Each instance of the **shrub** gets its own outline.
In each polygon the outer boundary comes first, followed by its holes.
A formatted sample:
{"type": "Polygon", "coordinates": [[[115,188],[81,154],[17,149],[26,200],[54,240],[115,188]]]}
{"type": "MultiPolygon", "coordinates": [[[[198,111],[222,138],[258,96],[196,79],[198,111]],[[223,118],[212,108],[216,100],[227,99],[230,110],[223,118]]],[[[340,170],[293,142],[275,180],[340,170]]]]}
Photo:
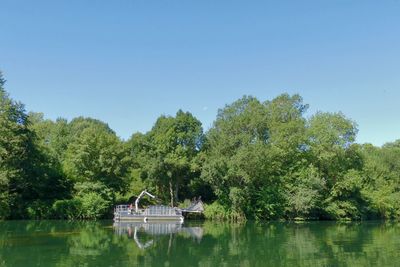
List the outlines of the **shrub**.
{"type": "Polygon", "coordinates": [[[0,220],[8,218],[10,215],[10,210],[8,201],[7,197],[2,198],[2,195],[0,195],[0,220]]]}
{"type": "Polygon", "coordinates": [[[51,203],[47,201],[36,200],[31,203],[30,203],[26,209],[29,219],[40,219],[51,218],[52,211],[51,207],[52,207],[51,203]]]}
{"type": "Polygon", "coordinates": [[[213,220],[224,220],[228,219],[229,215],[227,211],[224,206],[223,206],[217,201],[216,201],[211,204],[205,204],[204,210],[204,214],[205,218],[213,220]]]}
{"type": "Polygon", "coordinates": [[[347,201],[337,201],[329,202],[332,200],[328,200],[329,204],[325,207],[325,211],[330,219],[339,220],[360,220],[362,217],[360,212],[355,201],[345,200],[347,201]]]}
{"type": "Polygon", "coordinates": [[[54,218],[61,219],[67,219],[72,220],[77,219],[80,217],[80,213],[82,204],[80,200],[76,199],[70,199],[68,200],[58,200],[54,202],[52,206],[53,214],[54,218]]]}
{"type": "Polygon", "coordinates": [[[105,216],[111,204],[110,201],[107,200],[98,194],[94,192],[90,192],[82,196],[77,198],[81,203],[81,210],[80,215],[82,219],[99,219],[105,216]]]}
{"type": "Polygon", "coordinates": [[[192,200],[186,199],[184,201],[179,203],[178,206],[180,208],[186,208],[190,206],[192,202],[190,201],[192,200]]]}

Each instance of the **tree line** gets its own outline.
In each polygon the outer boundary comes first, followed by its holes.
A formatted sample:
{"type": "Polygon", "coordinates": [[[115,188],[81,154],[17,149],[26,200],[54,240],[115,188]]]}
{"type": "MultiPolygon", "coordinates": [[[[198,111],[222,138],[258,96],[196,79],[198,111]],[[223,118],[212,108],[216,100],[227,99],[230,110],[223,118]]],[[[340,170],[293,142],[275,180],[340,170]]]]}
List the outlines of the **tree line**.
{"type": "Polygon", "coordinates": [[[245,96],[220,109],[211,128],[204,132],[200,121],[189,112],[179,110],[175,116],[160,116],[148,133],[135,133],[127,140],[121,140],[106,123],[92,118],[78,117],[70,121],[60,118],[54,121],[47,119],[40,113],[27,112],[22,104],[12,99],[4,88],[5,81],[0,74],[0,219],[44,218],[65,219],[97,219],[110,217],[115,204],[132,202],[145,187],[159,197],[156,202],[182,206],[190,199],[200,196],[206,204],[205,217],[213,219],[239,220],[248,219],[266,220],[283,219],[331,219],[335,220],[388,219],[400,219],[400,140],[377,147],[370,144],[355,143],[357,124],[341,113],[318,112],[308,117],[304,116],[308,106],[299,95],[282,94],[271,100],[261,101],[255,97],[245,96]]]}

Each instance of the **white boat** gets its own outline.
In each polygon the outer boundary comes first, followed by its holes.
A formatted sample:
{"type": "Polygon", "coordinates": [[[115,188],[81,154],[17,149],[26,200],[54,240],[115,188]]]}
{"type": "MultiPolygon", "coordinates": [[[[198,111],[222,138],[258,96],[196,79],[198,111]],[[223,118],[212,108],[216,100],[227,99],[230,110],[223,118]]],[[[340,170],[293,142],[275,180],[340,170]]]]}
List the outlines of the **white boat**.
{"type": "Polygon", "coordinates": [[[146,195],[152,198],[156,197],[145,190],[137,197],[135,202],[135,206],[131,205],[119,205],[115,207],[114,212],[114,221],[146,222],[169,221],[178,222],[183,223],[184,219],[183,213],[193,212],[194,213],[200,213],[204,211],[203,204],[200,199],[191,204],[188,208],[184,209],[179,208],[160,205],[153,205],[148,207],[144,209],[139,209],[139,202],[142,197],[146,195]]]}

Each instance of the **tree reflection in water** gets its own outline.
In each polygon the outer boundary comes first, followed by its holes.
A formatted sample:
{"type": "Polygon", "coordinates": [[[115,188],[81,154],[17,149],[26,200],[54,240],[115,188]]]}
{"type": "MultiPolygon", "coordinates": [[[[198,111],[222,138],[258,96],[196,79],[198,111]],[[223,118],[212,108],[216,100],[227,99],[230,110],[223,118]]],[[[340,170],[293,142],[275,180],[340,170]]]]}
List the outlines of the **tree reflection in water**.
{"type": "Polygon", "coordinates": [[[180,234],[194,238],[200,241],[203,235],[203,230],[201,227],[195,226],[190,227],[186,226],[182,226],[182,223],[176,222],[159,222],[155,223],[127,222],[115,222],[114,225],[114,230],[116,234],[121,235],[128,235],[129,238],[132,238],[140,249],[145,249],[149,247],[154,244],[154,239],[158,236],[169,235],[169,246],[168,250],[170,250],[173,234],[180,234]]]}
{"type": "Polygon", "coordinates": [[[75,222],[49,221],[41,222],[25,221],[12,222],[0,222],[0,266],[169,266],[317,266],[400,266],[400,223],[388,222],[338,223],[332,222],[310,222],[299,224],[278,222],[237,224],[206,222],[187,222],[183,225],[151,224],[112,225],[111,222],[75,222]]]}

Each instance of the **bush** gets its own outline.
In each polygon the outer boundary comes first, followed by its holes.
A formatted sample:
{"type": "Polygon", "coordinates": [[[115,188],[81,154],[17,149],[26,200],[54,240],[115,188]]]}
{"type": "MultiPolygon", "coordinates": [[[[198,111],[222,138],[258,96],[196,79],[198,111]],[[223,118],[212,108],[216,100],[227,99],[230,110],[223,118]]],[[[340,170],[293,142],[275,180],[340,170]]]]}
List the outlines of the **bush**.
{"type": "Polygon", "coordinates": [[[8,218],[10,215],[10,210],[8,201],[7,197],[5,197],[3,198],[1,194],[0,197],[0,220],[2,220],[8,218]]]}
{"type": "Polygon", "coordinates": [[[47,201],[36,200],[31,203],[28,206],[26,210],[27,210],[27,212],[29,219],[46,219],[51,218],[52,210],[51,206],[52,207],[51,203],[47,201]]]}
{"type": "Polygon", "coordinates": [[[359,210],[355,201],[348,200],[344,201],[336,201],[330,202],[330,199],[325,209],[325,211],[330,219],[339,220],[358,220],[362,219],[362,216],[359,210]]]}
{"type": "Polygon", "coordinates": [[[53,218],[74,220],[79,219],[94,219],[94,220],[106,217],[107,214],[115,199],[114,193],[107,187],[101,183],[84,182],[75,184],[76,195],[71,199],[55,201],[52,206],[53,218]]]}
{"type": "Polygon", "coordinates": [[[296,220],[303,219],[308,219],[314,215],[315,215],[320,206],[320,203],[323,198],[323,192],[326,184],[324,179],[320,177],[317,169],[311,165],[289,174],[289,181],[291,182],[286,185],[285,194],[284,192],[286,205],[285,210],[287,218],[296,218],[296,220]]]}
{"type": "Polygon", "coordinates": [[[204,206],[204,217],[207,219],[222,221],[244,221],[247,219],[246,218],[243,213],[235,211],[228,209],[221,204],[217,201],[216,201],[211,204],[207,205],[206,203],[204,206]]]}
{"type": "Polygon", "coordinates": [[[229,214],[225,208],[225,207],[220,204],[220,203],[216,201],[211,204],[205,204],[204,207],[204,215],[206,219],[217,220],[226,220],[229,218],[229,214]]]}
{"type": "Polygon", "coordinates": [[[400,219],[400,192],[392,192],[392,189],[384,186],[381,186],[384,188],[369,193],[370,203],[371,208],[377,213],[380,218],[387,219],[400,219]]]}
{"type": "Polygon", "coordinates": [[[81,210],[80,214],[82,219],[99,219],[105,216],[111,204],[111,202],[101,197],[101,196],[94,192],[90,192],[79,198],[78,199],[81,203],[81,210]]]}
{"type": "Polygon", "coordinates": [[[253,201],[254,201],[248,214],[252,216],[257,220],[268,220],[280,218],[283,214],[284,202],[284,195],[280,191],[277,186],[265,186],[254,191],[253,201]]]}
{"type": "Polygon", "coordinates": [[[80,200],[76,199],[70,199],[68,200],[58,200],[53,203],[52,207],[53,213],[53,217],[59,219],[67,219],[72,220],[81,218],[80,217],[80,213],[82,204],[80,200]]]}
{"type": "Polygon", "coordinates": [[[184,201],[179,203],[178,206],[180,208],[186,208],[190,206],[192,202],[190,201],[192,200],[186,199],[184,201]]]}

